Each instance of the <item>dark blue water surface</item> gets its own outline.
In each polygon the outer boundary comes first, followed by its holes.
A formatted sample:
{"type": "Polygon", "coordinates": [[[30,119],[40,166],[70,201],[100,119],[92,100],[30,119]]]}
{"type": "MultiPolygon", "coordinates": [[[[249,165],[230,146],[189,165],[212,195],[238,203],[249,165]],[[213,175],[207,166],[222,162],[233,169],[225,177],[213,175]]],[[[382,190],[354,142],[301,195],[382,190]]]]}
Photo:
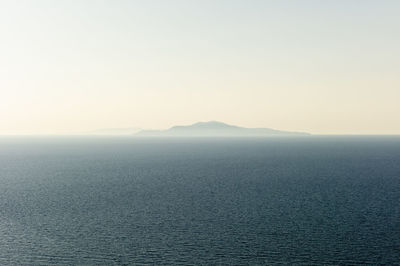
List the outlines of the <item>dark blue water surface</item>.
{"type": "Polygon", "coordinates": [[[232,265],[285,263],[296,264],[375,264],[380,263],[391,264],[400,262],[400,137],[322,137],[243,139],[153,139],[90,137],[56,137],[48,138],[0,137],[0,264],[228,264],[232,265]]]}

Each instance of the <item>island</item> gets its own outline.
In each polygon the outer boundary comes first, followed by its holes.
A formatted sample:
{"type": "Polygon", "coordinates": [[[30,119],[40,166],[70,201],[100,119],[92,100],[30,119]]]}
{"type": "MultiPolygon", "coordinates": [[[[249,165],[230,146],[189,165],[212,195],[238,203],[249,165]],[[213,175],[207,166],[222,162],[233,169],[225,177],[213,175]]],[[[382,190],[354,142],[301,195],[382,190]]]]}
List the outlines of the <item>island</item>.
{"type": "Polygon", "coordinates": [[[267,128],[248,128],[231,125],[222,122],[214,121],[207,122],[199,122],[191,125],[183,126],[174,126],[169,129],[165,130],[142,130],[133,135],[139,137],[255,137],[278,136],[306,136],[310,135],[309,133],[299,132],[294,132],[284,131],[267,128]]]}

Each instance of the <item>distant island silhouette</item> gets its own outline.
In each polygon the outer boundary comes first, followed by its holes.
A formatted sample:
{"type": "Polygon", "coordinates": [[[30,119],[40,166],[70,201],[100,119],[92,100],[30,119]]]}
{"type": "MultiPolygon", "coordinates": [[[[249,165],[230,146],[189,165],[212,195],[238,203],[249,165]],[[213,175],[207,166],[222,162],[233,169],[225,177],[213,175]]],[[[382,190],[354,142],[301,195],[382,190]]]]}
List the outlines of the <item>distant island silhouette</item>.
{"type": "Polygon", "coordinates": [[[146,137],[252,137],[275,136],[305,136],[310,135],[309,133],[297,132],[293,132],[283,131],[267,128],[248,128],[231,125],[222,122],[214,121],[207,122],[199,122],[191,125],[183,126],[174,126],[169,129],[165,130],[142,130],[135,134],[135,136],[146,137]]]}

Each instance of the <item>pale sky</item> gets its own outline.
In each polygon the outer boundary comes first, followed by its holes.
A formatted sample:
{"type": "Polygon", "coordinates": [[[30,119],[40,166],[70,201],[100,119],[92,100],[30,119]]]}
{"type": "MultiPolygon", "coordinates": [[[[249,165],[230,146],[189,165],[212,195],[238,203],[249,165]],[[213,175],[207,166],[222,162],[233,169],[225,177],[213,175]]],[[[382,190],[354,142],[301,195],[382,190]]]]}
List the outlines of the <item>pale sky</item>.
{"type": "Polygon", "coordinates": [[[246,127],[264,127],[293,131],[303,131],[318,134],[400,134],[400,1],[368,0],[305,1],[229,0],[146,0],[139,1],[117,0],[0,0],[0,134],[64,134],[88,131],[100,128],[115,128],[134,127],[160,129],[202,121],[215,120],[246,127]]]}

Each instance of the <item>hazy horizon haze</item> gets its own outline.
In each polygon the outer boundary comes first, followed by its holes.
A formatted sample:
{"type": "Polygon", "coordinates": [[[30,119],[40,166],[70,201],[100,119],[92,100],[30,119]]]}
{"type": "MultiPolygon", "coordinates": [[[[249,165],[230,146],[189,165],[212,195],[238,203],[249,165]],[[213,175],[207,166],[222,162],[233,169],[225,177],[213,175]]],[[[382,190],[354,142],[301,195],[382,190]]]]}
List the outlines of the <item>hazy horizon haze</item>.
{"type": "Polygon", "coordinates": [[[0,2],[0,135],[25,134],[71,134],[105,128],[129,128],[164,129],[177,125],[187,125],[200,121],[215,120],[238,126],[272,128],[280,130],[308,132],[314,134],[400,134],[400,29],[400,1],[235,1],[185,1],[181,0],[161,1],[96,1],[5,0],[0,2]]]}

